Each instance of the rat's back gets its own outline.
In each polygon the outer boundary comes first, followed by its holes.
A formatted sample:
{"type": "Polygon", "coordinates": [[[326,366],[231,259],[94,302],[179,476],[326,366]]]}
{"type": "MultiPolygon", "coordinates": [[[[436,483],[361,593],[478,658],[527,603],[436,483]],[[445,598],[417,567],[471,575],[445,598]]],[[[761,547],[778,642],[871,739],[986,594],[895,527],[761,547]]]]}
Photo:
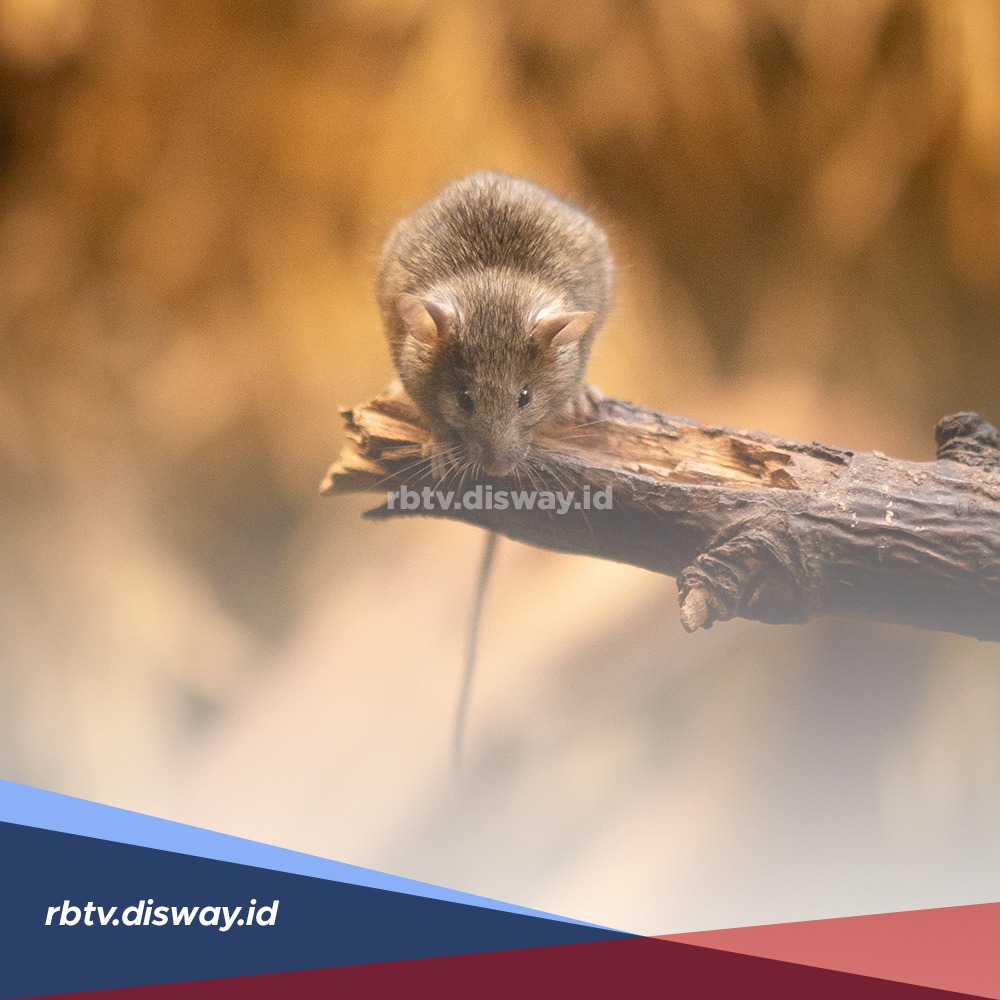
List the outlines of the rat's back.
{"type": "Polygon", "coordinates": [[[482,171],[447,185],[439,194],[397,224],[385,242],[379,264],[377,291],[381,307],[388,310],[401,292],[421,294],[466,275],[495,270],[521,274],[561,295],[568,307],[596,312],[598,325],[609,309],[613,268],[605,234],[586,213],[528,181],[482,171]]]}

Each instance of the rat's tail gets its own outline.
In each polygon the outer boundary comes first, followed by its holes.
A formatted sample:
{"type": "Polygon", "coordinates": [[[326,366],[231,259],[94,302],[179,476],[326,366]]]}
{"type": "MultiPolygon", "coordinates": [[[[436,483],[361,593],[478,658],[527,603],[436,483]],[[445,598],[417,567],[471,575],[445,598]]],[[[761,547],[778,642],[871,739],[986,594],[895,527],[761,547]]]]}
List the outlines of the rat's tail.
{"type": "Polygon", "coordinates": [[[456,777],[461,776],[464,733],[472,681],[476,663],[479,633],[486,592],[492,568],[498,537],[497,532],[489,531],[487,537],[480,563],[465,652],[461,684],[455,719],[452,748],[454,769],[456,777]]]}

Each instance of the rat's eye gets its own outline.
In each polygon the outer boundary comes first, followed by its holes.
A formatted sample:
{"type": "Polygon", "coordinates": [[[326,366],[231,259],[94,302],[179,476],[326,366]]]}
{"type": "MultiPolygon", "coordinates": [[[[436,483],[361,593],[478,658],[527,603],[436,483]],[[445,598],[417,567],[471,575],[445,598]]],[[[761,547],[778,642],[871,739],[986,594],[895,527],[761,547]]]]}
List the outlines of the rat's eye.
{"type": "Polygon", "coordinates": [[[473,398],[468,390],[462,390],[457,393],[457,400],[461,409],[467,413],[473,412],[474,406],[473,398]]]}
{"type": "Polygon", "coordinates": [[[526,385],[520,389],[517,400],[519,407],[524,408],[531,402],[532,394],[530,387],[526,385]]]}

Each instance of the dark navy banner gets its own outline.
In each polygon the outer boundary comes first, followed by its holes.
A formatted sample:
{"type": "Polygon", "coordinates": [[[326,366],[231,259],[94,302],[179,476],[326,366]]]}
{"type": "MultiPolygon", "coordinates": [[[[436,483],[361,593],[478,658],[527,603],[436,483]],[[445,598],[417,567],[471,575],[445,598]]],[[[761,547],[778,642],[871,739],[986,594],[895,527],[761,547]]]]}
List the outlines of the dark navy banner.
{"type": "Polygon", "coordinates": [[[625,935],[580,924],[197,857],[0,822],[2,906],[0,910],[0,999],[108,988],[333,967],[621,938],[625,935]]]}

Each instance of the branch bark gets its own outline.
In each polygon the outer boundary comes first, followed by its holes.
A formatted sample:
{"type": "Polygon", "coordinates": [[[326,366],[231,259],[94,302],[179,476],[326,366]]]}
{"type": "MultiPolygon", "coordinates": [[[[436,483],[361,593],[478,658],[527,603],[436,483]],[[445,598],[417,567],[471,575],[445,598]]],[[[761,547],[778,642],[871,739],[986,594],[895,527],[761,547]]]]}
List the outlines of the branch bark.
{"type": "Polygon", "coordinates": [[[432,507],[409,511],[385,504],[366,516],[384,518],[415,513],[463,520],[533,545],[624,562],[677,577],[682,624],[690,632],[737,616],[770,623],[800,623],[822,614],[851,615],[1000,641],[1000,451],[996,429],[974,413],[946,416],[936,427],[937,460],[914,462],[694,423],[614,400],[600,402],[598,420],[586,426],[551,424],[538,429],[532,446],[532,471],[518,480],[460,479],[457,471],[436,484],[419,450],[429,435],[408,398],[389,394],[343,412],[349,440],[321,486],[323,494],[429,488],[432,507]],[[486,497],[529,487],[612,499],[608,509],[531,510],[487,509],[486,497]],[[442,509],[443,494],[457,489],[457,500],[478,485],[481,508],[442,509]]]}

